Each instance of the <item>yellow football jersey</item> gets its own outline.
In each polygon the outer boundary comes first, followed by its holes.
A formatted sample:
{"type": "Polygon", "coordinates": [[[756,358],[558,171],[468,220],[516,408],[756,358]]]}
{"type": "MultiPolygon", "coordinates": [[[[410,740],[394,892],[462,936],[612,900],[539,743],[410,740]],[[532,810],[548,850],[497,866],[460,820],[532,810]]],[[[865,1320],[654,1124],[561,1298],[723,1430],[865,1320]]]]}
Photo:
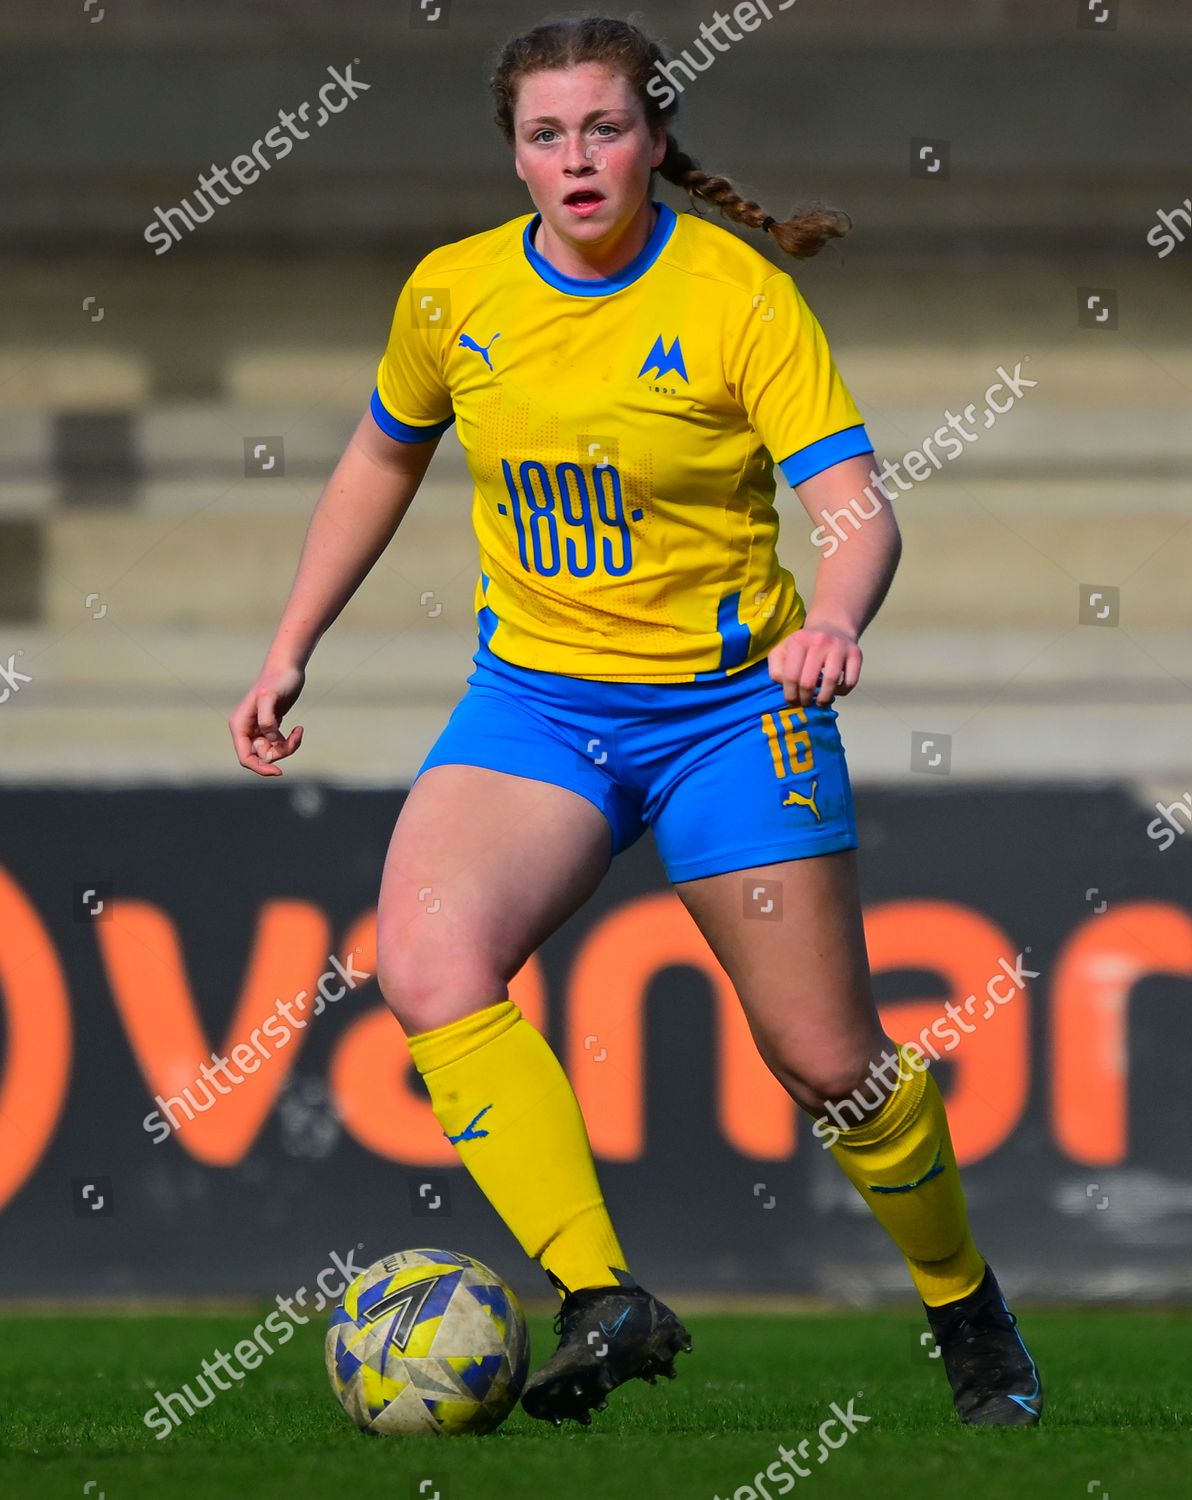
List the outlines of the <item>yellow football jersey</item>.
{"type": "Polygon", "coordinates": [[[724,228],[656,201],[657,219],[642,253],[614,277],[590,281],[563,275],[535,250],[536,213],[434,250],[419,262],[400,293],[372,401],[372,414],[384,432],[403,441],[426,441],[455,423],[474,485],[472,517],[481,552],[475,596],[480,636],[496,655],[516,665],[604,681],[681,682],[725,676],[755,662],[804,621],[805,610],[792,575],[776,557],[775,462],[792,486],[844,458],[873,450],[859,412],[832,359],[824,333],[790,275],[724,228]]]}

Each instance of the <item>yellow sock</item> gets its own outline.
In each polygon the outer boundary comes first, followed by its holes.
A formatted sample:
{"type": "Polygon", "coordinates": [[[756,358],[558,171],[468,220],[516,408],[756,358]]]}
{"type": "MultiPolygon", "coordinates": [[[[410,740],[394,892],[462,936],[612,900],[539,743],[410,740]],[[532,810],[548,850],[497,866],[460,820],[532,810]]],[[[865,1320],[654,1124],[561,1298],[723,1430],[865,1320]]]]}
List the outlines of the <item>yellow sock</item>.
{"type": "Polygon", "coordinates": [[[906,1259],[920,1298],[931,1307],[955,1300],[977,1289],[986,1266],[972,1239],[942,1096],[930,1073],[914,1064],[917,1054],[900,1045],[898,1085],[877,1112],[841,1133],[831,1152],[906,1259]]]}
{"type": "Polygon", "coordinates": [[[475,1181],[526,1252],[567,1289],[618,1284],[628,1269],[602,1197],[583,1115],[563,1067],[541,1033],[526,1021],[514,1001],[506,999],[441,1027],[407,1037],[411,1055],[428,1088],[433,1112],[475,1181]]]}

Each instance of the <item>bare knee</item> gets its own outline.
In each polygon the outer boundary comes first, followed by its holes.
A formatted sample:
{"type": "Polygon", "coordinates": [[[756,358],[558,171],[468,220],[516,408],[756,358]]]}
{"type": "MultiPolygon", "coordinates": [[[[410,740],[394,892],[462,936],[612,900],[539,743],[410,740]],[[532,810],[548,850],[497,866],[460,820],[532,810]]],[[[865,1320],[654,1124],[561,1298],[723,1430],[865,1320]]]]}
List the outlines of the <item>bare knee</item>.
{"type": "Polygon", "coordinates": [[[813,1116],[821,1116],[830,1104],[837,1106],[848,1123],[857,1123],[880,1107],[897,1083],[898,1069],[896,1047],[888,1038],[875,1044],[843,1043],[817,1050],[815,1054],[797,1058],[769,1057],[767,1063],[798,1105],[813,1116]]]}
{"type": "Polygon", "coordinates": [[[436,1028],[509,997],[507,983],[479,954],[449,950],[439,944],[405,944],[397,948],[379,946],[377,981],[384,1000],[409,1036],[436,1028]]]}

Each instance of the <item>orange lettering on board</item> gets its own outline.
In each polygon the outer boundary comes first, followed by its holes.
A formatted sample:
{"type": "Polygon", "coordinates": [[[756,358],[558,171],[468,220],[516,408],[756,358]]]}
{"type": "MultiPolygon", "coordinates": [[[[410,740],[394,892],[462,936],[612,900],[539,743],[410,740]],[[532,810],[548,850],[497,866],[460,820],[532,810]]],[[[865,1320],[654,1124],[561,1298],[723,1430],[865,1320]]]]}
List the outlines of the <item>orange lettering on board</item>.
{"type": "Polygon", "coordinates": [[[201,1113],[173,1107],[177,1140],[193,1157],[209,1165],[226,1166],[239,1162],[253,1144],[289,1073],[313,1015],[315,983],[328,966],[329,925],[323,912],[306,902],[275,900],[263,904],[240,998],[220,1050],[229,1058],[242,1043],[259,1059],[256,1071],[249,1071],[248,1060],[233,1063],[240,1082],[233,1084],[220,1073],[228,1093],[200,1080],[199,1066],[211,1063],[212,1048],[199,1019],[174,922],[149,902],[114,901],[110,920],[95,925],[113,997],[135,1057],[151,1094],[171,1100],[188,1088],[202,1106],[209,1091],[215,1101],[201,1113]],[[289,1004],[295,1021],[286,1040],[274,1003],[277,998],[289,1004]],[[256,1049],[249,1038],[272,1016],[271,1034],[260,1035],[256,1049]],[[293,1002],[306,990],[305,1010],[293,1002]]]}
{"type": "MultiPolygon", "coordinates": [[[[387,1006],[370,1009],[347,1027],[331,1059],[329,1074],[330,1093],[343,1125],[362,1146],[382,1157],[409,1165],[426,1166],[458,1166],[458,1149],[447,1140],[426,1096],[411,1086],[417,1075],[403,1029],[387,1006]]],[[[544,1031],[546,1008],[544,978],[539,960],[533,955],[509,984],[509,996],[532,1026],[544,1031]]],[[[376,909],[359,919],[344,942],[348,948],[361,947],[358,966],[376,973],[376,909]]]]}
{"type": "Polygon", "coordinates": [[[633,1161],[644,1151],[644,1000],[652,978],[669,965],[689,965],[703,972],[712,988],[716,1015],[716,1097],[719,1125],[727,1141],[742,1155],[776,1161],[788,1157],[796,1147],[794,1102],[761,1059],[733,986],[679,897],[673,892],[645,895],[621,906],[598,924],[578,949],[570,976],[567,1012],[567,1070],[585,1117],[594,1154],[612,1161],[633,1161]]]}
{"type": "Polygon", "coordinates": [[[13,878],[0,866],[0,1010],[6,1018],[5,1066],[0,1083],[0,1208],[7,1204],[35,1169],[55,1129],[64,1105],[72,1057],[72,1031],[66,979],[51,938],[35,909],[13,878]]]}
{"type": "Polygon", "coordinates": [[[1007,1141],[1025,1110],[1029,1078],[1029,980],[1016,992],[998,961],[1004,957],[1013,969],[1020,949],[999,926],[973,910],[951,902],[918,900],[883,903],[865,912],[865,932],[872,973],[903,969],[935,971],[945,980],[947,992],[942,998],[899,1002],[879,1007],[885,1030],[896,1043],[913,1042],[933,1061],[933,1051],[955,1067],[946,1105],[950,1130],[959,1166],[979,1160],[1007,1141]],[[957,1005],[972,1031],[967,1034],[949,1018],[943,1006],[949,999],[957,1005]],[[1010,995],[1004,1004],[995,1004],[987,994],[986,984],[1000,974],[999,992],[1010,995]],[[971,1015],[963,1010],[970,994],[977,997],[971,1015]],[[958,1039],[956,1043],[942,1030],[949,1025],[958,1039]]]}
{"type": "Polygon", "coordinates": [[[1058,957],[1053,1002],[1053,1078],[1051,1114],[1055,1142],[1075,1161],[1089,1165],[1117,1165],[1126,1158],[1128,1146],[1128,1014],[1132,990],[1146,975],[1168,973],[1192,979],[1192,920],[1186,912],[1166,902],[1134,902],[1088,918],[1066,942],[1058,957]]]}

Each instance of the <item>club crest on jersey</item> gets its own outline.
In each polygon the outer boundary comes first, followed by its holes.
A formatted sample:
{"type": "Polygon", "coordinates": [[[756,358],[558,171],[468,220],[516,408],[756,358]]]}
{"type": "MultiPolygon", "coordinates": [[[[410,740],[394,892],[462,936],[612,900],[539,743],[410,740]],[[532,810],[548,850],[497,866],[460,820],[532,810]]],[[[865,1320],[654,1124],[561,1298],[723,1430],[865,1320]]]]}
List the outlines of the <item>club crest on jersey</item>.
{"type": "Polygon", "coordinates": [[[687,384],[689,381],[678,335],[673,339],[669,351],[665,346],[663,336],[659,334],[639,371],[639,377],[652,370],[658,379],[669,373],[677,373],[687,384]]]}
{"type": "Polygon", "coordinates": [[[490,370],[494,369],[488,352],[501,333],[494,334],[487,345],[481,346],[469,335],[465,333],[460,336],[459,343],[461,347],[479,353],[490,370]]]}

